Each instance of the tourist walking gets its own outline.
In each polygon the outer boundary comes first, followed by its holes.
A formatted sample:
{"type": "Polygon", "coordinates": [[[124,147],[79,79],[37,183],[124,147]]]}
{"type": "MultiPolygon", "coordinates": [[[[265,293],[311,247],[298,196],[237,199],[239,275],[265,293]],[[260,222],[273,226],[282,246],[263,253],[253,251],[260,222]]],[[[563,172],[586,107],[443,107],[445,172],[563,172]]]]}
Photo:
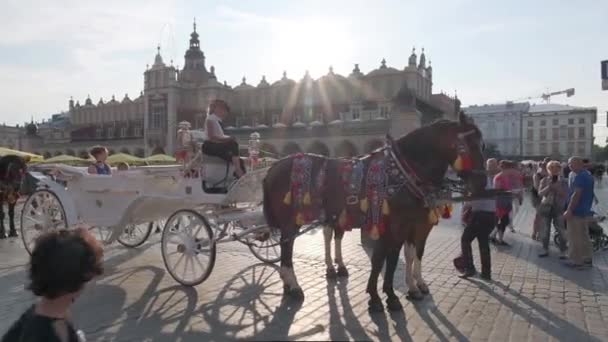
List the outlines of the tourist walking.
{"type": "Polygon", "coordinates": [[[546,157],[539,165],[533,177],[532,200],[532,204],[535,210],[535,215],[533,223],[533,232],[531,236],[533,240],[540,240],[540,232],[542,228],[542,219],[538,212],[538,208],[542,199],[539,193],[540,182],[548,175],[546,167],[549,161],[546,157]]]}
{"type": "MultiPolygon", "coordinates": [[[[462,263],[464,267],[462,277],[465,278],[473,276],[477,273],[473,260],[472,249],[471,244],[474,239],[477,239],[479,245],[481,264],[481,277],[487,280],[491,280],[491,261],[489,241],[489,236],[495,226],[496,222],[495,210],[496,208],[496,200],[492,199],[482,199],[480,200],[475,200],[465,204],[470,212],[470,217],[464,230],[461,239],[461,251],[462,263]]],[[[488,177],[486,189],[493,189],[493,181],[492,177],[488,177]]]]}
{"type": "Polygon", "coordinates": [[[101,264],[103,255],[102,247],[87,229],[82,229],[52,231],[40,237],[37,241],[30,259],[29,272],[30,283],[28,287],[39,299],[36,304],[32,305],[12,326],[2,338],[1,342],[17,342],[21,341],[36,342],[76,342],[84,340],[84,335],[76,330],[73,325],[70,313],[70,309],[74,301],[78,298],[86,284],[95,277],[102,274],[102,268],[101,264]]]}
{"type": "MultiPolygon", "coordinates": [[[[506,228],[510,222],[510,216],[513,206],[513,198],[510,196],[497,197],[496,204],[496,211],[497,223],[495,232],[493,232],[490,240],[498,245],[508,246],[508,245],[504,240],[504,235],[506,228]]],[[[503,159],[499,164],[501,170],[494,178],[493,186],[497,189],[507,191],[511,191],[516,188],[518,183],[516,180],[516,174],[514,169],[514,163],[503,159]]]]}
{"type": "Polygon", "coordinates": [[[564,215],[567,224],[568,240],[569,246],[568,250],[569,266],[577,268],[592,265],[592,245],[589,233],[589,220],[592,216],[592,207],[594,199],[594,180],[592,175],[584,167],[583,160],[579,157],[571,157],[568,162],[571,172],[570,176],[571,180],[567,202],[567,206],[564,215]]]}
{"type": "Polygon", "coordinates": [[[565,206],[568,194],[568,183],[567,179],[563,177],[561,165],[559,161],[550,161],[547,165],[547,170],[548,176],[542,179],[539,186],[539,194],[542,198],[537,210],[538,214],[541,219],[541,232],[542,250],[539,254],[539,257],[545,257],[549,255],[549,245],[552,228],[550,227],[554,226],[556,231],[560,236],[558,247],[562,254],[559,258],[565,258],[566,245],[566,233],[564,228],[563,209],[565,206]]]}

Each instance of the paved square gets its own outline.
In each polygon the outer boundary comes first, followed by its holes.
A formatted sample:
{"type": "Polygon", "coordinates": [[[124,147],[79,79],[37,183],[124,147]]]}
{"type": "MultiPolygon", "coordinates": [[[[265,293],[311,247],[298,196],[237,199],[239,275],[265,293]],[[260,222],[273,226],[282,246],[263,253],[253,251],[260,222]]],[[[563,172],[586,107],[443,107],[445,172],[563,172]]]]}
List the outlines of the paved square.
{"type": "MultiPolygon", "coordinates": [[[[177,285],[164,269],[160,252],[159,235],[153,235],[148,243],[131,250],[116,244],[106,249],[105,275],[87,288],[76,306],[74,314],[78,326],[85,331],[89,341],[219,341],[239,339],[254,340],[312,340],[515,341],[608,341],[607,252],[597,252],[591,270],[570,270],[562,266],[556,257],[541,259],[537,258],[538,244],[530,240],[532,210],[527,203],[515,219],[517,233],[506,233],[511,248],[492,248],[494,282],[490,284],[476,280],[461,280],[453,269],[452,260],[459,252],[460,229],[457,217],[443,222],[431,232],[423,264],[423,272],[432,294],[419,303],[406,301],[403,260],[398,266],[396,287],[405,308],[403,313],[368,314],[365,287],[370,266],[368,252],[360,246],[358,230],[348,234],[345,240],[344,255],[351,273],[348,281],[328,282],[324,276],[322,234],[320,229],[300,237],[296,242],[295,268],[307,299],[299,306],[282,300],[282,285],[276,267],[259,263],[245,246],[235,243],[220,245],[214,271],[205,283],[192,289],[177,285]]],[[[0,333],[4,333],[10,325],[35,299],[25,290],[27,255],[19,239],[0,241],[0,333]]],[[[600,189],[599,194],[603,204],[608,203],[608,192],[600,189]]]]}

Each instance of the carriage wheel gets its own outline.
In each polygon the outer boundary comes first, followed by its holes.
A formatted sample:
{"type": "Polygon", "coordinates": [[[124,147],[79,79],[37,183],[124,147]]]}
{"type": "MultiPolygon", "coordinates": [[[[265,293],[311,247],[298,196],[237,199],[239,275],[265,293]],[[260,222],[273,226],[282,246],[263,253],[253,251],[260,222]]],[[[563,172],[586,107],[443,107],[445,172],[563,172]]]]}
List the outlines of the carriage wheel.
{"type": "Polygon", "coordinates": [[[200,284],[206,280],[210,274],[214,266],[216,254],[216,247],[212,230],[206,218],[194,211],[190,210],[179,210],[172,215],[167,221],[164,227],[161,240],[161,250],[164,263],[167,270],[172,277],[179,283],[186,286],[195,286],[200,284]]]}
{"type": "Polygon", "coordinates": [[[36,239],[42,234],[57,229],[67,229],[67,222],[65,210],[56,194],[47,190],[39,190],[30,195],[24,204],[22,209],[21,220],[21,235],[26,251],[31,255],[36,239]]]}
{"type": "Polygon", "coordinates": [[[148,222],[150,223],[135,224],[131,224],[126,226],[122,235],[119,236],[117,240],[122,245],[129,248],[134,248],[139,246],[146,242],[152,231],[154,226],[154,222],[148,222]]]}
{"type": "Polygon", "coordinates": [[[281,258],[280,246],[278,244],[281,240],[281,235],[279,230],[268,227],[267,228],[256,232],[251,240],[254,245],[249,245],[249,248],[255,257],[261,261],[267,263],[277,263],[281,258]]]}

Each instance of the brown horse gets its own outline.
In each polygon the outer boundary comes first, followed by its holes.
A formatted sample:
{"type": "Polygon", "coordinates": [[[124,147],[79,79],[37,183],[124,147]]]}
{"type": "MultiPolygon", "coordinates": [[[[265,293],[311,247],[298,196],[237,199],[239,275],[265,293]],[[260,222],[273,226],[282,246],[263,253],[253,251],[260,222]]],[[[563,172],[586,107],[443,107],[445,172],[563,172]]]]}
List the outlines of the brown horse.
{"type": "Polygon", "coordinates": [[[388,294],[389,309],[397,309],[401,306],[393,290],[392,280],[401,246],[406,242],[406,259],[409,263],[412,276],[408,281],[411,293],[429,290],[421,279],[420,264],[425,242],[431,227],[437,222],[428,221],[435,208],[431,195],[441,186],[445,173],[450,165],[455,167],[471,192],[483,191],[487,179],[483,173],[482,139],[480,130],[461,112],[459,122],[439,121],[416,130],[374,153],[353,160],[360,161],[365,175],[354,196],[343,178],[345,160],[333,159],[311,154],[289,156],[275,163],[268,172],[263,184],[264,194],[264,212],[268,225],[281,230],[281,277],[284,283],[285,294],[301,300],[304,296],[293,270],[293,250],[294,240],[303,224],[317,220],[330,227],[325,229],[326,247],[326,260],[328,271],[332,268],[327,239],[331,237],[331,230],[335,232],[338,275],[348,275],[341,256],[340,243],[345,230],[341,222],[345,212],[354,213],[353,204],[360,209],[364,218],[350,217],[354,224],[363,223],[375,238],[379,238],[372,256],[372,269],[367,290],[371,297],[370,310],[382,309],[382,304],[376,290],[378,274],[386,260],[387,268],[383,289],[388,294]],[[389,185],[385,188],[381,187],[372,188],[372,192],[366,192],[371,183],[389,185]],[[387,191],[382,194],[389,194],[378,201],[378,190],[387,191]],[[381,172],[371,172],[380,167],[381,172]],[[387,165],[392,165],[387,169],[382,169],[387,165]]]}

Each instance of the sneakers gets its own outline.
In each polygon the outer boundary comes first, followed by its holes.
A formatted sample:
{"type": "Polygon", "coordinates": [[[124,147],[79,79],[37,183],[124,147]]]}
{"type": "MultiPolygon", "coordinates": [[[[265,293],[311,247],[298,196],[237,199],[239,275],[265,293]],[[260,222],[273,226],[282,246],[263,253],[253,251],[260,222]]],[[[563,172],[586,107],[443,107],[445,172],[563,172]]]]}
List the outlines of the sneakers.
{"type": "Polygon", "coordinates": [[[541,251],[538,255],[539,258],[543,258],[549,256],[549,252],[546,250],[542,250],[544,251],[541,251]]]}

